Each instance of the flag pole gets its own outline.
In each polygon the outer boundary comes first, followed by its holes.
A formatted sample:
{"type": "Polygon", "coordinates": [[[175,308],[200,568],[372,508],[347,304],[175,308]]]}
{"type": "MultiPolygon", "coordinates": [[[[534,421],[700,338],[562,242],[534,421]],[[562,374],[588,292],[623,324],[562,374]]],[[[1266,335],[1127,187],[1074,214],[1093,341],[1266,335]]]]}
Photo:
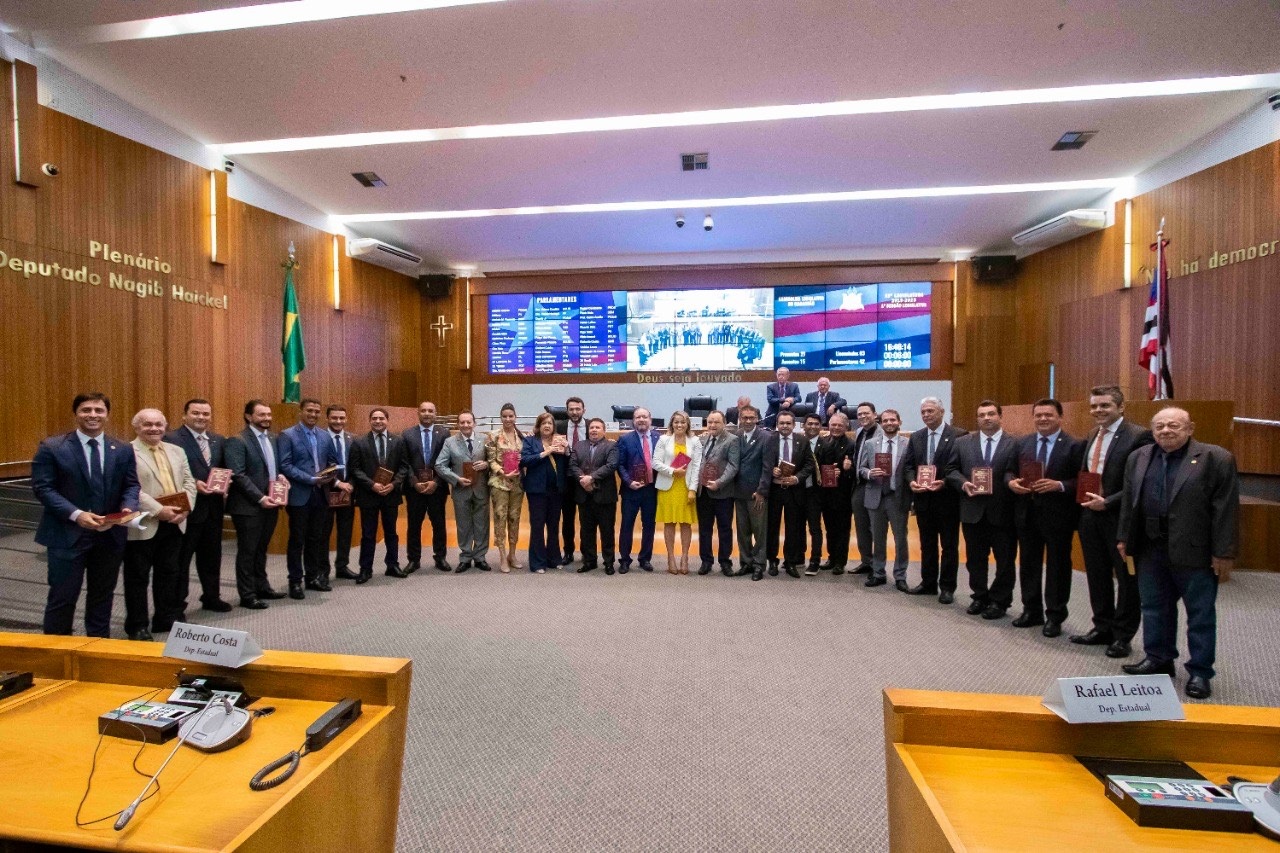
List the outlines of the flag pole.
{"type": "Polygon", "coordinates": [[[1166,356],[1165,347],[1166,330],[1169,320],[1165,310],[1167,303],[1165,291],[1168,285],[1165,274],[1164,251],[1164,231],[1166,219],[1162,216],[1158,227],[1156,245],[1157,254],[1156,261],[1157,303],[1158,320],[1156,350],[1154,357],[1156,384],[1155,400],[1166,400],[1164,377],[1166,356]]]}

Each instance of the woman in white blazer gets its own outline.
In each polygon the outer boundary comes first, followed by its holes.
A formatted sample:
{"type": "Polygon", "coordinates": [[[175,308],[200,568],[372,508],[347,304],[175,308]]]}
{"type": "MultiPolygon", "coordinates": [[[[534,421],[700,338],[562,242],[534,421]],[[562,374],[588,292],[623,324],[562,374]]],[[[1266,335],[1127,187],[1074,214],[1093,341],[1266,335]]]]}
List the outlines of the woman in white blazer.
{"type": "Polygon", "coordinates": [[[667,556],[667,572],[674,574],[688,574],[688,553],[691,542],[692,526],[696,519],[695,501],[702,456],[702,443],[689,432],[690,418],[684,411],[676,411],[669,419],[668,433],[660,437],[653,454],[652,461],[658,495],[656,522],[663,524],[667,556]],[[678,524],[681,534],[682,552],[678,566],[675,560],[675,535],[678,524]],[[678,467],[673,464],[682,451],[690,460],[678,467]]]}

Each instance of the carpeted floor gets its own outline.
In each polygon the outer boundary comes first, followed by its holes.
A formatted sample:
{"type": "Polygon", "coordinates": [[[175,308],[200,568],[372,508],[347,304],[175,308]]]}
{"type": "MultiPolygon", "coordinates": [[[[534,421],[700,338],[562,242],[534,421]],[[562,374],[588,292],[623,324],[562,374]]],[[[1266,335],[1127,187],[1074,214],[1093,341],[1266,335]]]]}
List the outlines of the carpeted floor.
{"type": "MultiPolygon", "coordinates": [[[[732,579],[633,572],[625,576],[477,572],[448,576],[428,567],[404,581],[380,575],[361,588],[344,581],[331,593],[274,603],[268,611],[189,612],[191,621],[247,629],[267,648],[412,657],[415,669],[398,845],[403,850],[886,850],[886,844],[881,688],[892,686],[1040,695],[1056,676],[1115,673],[1119,666],[1100,651],[963,614],[966,594],[950,607],[883,587],[867,591],[858,577],[732,579]]],[[[1217,703],[1280,705],[1280,656],[1275,655],[1280,575],[1240,574],[1220,592],[1217,703]]],[[[37,630],[45,596],[44,565],[28,534],[0,540],[0,630],[37,630]]],[[[1068,633],[1088,628],[1088,606],[1084,577],[1077,574],[1068,633]]],[[[272,557],[268,573],[277,587],[284,587],[283,557],[272,557]]],[[[122,636],[123,601],[117,600],[115,633],[122,636]]],[[[228,543],[223,578],[229,576],[234,543],[228,543]]]]}

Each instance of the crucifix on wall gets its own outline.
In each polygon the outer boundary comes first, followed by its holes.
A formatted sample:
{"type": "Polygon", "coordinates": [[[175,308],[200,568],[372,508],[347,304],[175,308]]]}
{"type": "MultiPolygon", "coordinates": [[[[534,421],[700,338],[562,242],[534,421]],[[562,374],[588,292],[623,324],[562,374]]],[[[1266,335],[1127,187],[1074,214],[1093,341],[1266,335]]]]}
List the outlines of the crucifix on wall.
{"type": "Polygon", "coordinates": [[[443,348],[446,346],[446,332],[455,328],[454,324],[446,320],[445,315],[439,315],[434,323],[430,324],[430,328],[436,331],[438,336],[438,347],[443,348]]]}

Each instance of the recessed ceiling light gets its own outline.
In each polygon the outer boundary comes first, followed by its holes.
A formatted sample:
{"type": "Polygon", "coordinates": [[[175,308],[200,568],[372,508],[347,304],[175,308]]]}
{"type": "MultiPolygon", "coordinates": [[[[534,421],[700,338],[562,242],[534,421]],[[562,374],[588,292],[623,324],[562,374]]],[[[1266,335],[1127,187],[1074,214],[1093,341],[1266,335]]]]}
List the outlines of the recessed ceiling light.
{"type": "Polygon", "coordinates": [[[352,173],[352,177],[365,187],[369,188],[386,187],[387,185],[375,172],[362,172],[352,173]]]}
{"type": "Polygon", "coordinates": [[[681,155],[681,159],[682,171],[709,170],[709,155],[706,151],[700,153],[687,153],[681,155]]]}
{"type": "Polygon", "coordinates": [[[1054,103],[1195,94],[1280,87],[1280,72],[1267,74],[985,92],[976,92],[787,105],[732,108],[697,111],[394,131],[380,131],[217,144],[212,147],[224,154],[270,153],[439,141],[521,137],[643,129],[729,124],[811,118],[1054,103]]]}
{"type": "Polygon", "coordinates": [[[1077,150],[1081,148],[1091,139],[1096,135],[1097,131],[1071,131],[1064,134],[1051,148],[1052,151],[1077,150]]]}
{"type": "Polygon", "coordinates": [[[1133,178],[1110,178],[1103,179],[975,186],[888,189],[741,197],[592,203],[505,208],[352,214],[332,214],[331,219],[344,224],[376,222],[455,219],[569,213],[625,212],[697,208],[713,208],[895,199],[929,198],[1090,189],[1106,190],[1115,189],[1131,182],[1133,178]]]}

